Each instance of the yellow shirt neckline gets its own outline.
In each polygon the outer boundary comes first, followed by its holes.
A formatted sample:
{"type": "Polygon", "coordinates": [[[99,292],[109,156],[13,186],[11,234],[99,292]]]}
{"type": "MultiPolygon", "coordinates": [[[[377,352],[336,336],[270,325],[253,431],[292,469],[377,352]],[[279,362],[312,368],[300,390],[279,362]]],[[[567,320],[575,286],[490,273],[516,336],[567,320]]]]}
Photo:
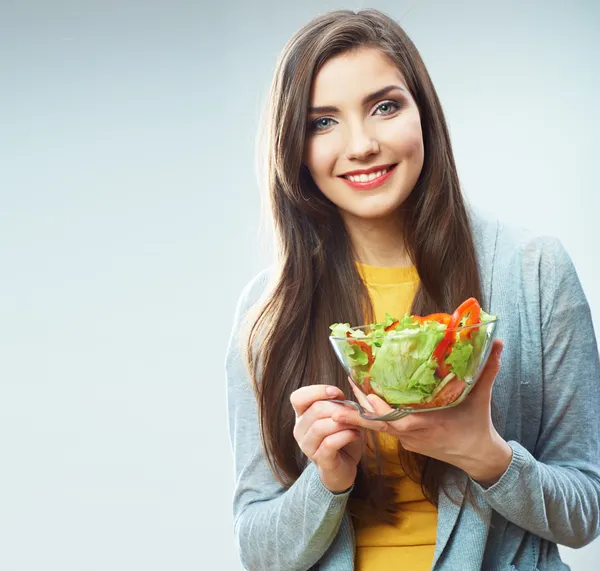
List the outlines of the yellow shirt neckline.
{"type": "Polygon", "coordinates": [[[416,267],[414,265],[403,267],[397,267],[375,266],[356,261],[357,267],[361,276],[366,283],[374,285],[384,285],[404,283],[418,281],[419,277],[416,267]]]}

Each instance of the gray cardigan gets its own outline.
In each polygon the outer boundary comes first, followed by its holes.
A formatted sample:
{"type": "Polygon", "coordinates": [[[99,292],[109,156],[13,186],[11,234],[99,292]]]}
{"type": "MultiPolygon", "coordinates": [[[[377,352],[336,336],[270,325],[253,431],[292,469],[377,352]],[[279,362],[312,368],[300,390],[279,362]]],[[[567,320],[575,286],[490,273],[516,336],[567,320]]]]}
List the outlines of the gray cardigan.
{"type": "MultiPolygon", "coordinates": [[[[537,236],[523,229],[507,226],[472,213],[471,220],[483,284],[482,307],[500,316],[497,335],[504,343],[502,366],[493,389],[493,423],[514,451],[510,466],[497,483],[485,490],[457,468],[448,478],[450,495],[459,501],[457,506],[441,491],[439,497],[437,533],[433,569],[446,571],[563,570],[569,567],[561,561],[556,543],[581,548],[600,534],[600,362],[589,307],[571,259],[557,239],[537,236]],[[461,492],[468,484],[479,505],[479,514],[461,492]]],[[[312,463],[288,490],[278,483],[265,460],[258,427],[256,402],[240,352],[239,332],[247,312],[266,290],[267,270],[248,283],[239,300],[226,359],[229,428],[235,466],[234,531],[243,566],[250,571],[352,570],[354,562],[354,532],[346,509],[348,494],[334,495],[323,486],[312,463]]]]}

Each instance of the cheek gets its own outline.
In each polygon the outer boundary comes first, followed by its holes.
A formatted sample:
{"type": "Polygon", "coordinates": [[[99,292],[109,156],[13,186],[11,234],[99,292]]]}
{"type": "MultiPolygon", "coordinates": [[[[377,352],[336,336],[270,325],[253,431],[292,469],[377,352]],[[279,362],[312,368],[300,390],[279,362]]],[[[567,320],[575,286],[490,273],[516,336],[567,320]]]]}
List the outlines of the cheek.
{"type": "Polygon", "coordinates": [[[305,162],[315,180],[324,176],[331,175],[335,164],[335,145],[331,138],[326,142],[327,137],[323,136],[319,137],[317,136],[309,141],[305,148],[305,162]]]}
{"type": "Polygon", "coordinates": [[[423,161],[424,148],[421,125],[418,117],[412,117],[398,125],[398,129],[395,129],[394,138],[395,143],[394,148],[398,154],[406,159],[413,159],[416,161],[423,161]]]}

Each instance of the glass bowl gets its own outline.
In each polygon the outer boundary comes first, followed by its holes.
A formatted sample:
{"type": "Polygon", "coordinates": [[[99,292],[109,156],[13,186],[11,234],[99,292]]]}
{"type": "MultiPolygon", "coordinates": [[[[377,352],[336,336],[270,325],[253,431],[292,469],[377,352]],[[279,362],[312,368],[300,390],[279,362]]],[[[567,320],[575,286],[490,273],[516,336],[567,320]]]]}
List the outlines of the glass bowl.
{"type": "Polygon", "coordinates": [[[330,341],[339,360],[350,378],[364,394],[376,393],[393,408],[414,412],[445,409],[460,404],[473,388],[488,358],[494,337],[498,320],[497,316],[490,316],[489,320],[478,324],[449,329],[445,325],[437,324],[428,329],[404,329],[400,331],[390,331],[379,337],[368,337],[374,331],[372,325],[350,327],[345,337],[329,336],[330,341]]]}

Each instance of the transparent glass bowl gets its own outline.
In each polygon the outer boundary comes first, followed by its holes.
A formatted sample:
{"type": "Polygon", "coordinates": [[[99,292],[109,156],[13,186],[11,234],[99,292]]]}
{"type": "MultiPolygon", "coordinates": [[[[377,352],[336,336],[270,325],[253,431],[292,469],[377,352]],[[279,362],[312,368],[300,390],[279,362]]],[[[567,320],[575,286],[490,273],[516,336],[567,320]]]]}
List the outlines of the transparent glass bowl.
{"type": "MultiPolygon", "coordinates": [[[[364,394],[376,393],[393,408],[414,412],[438,410],[455,406],[461,403],[475,385],[488,358],[496,330],[498,318],[494,316],[490,321],[444,331],[452,334],[453,338],[473,347],[467,351],[468,357],[461,358],[461,363],[454,371],[452,365],[446,365],[446,372],[435,366],[439,361],[431,358],[443,332],[406,330],[386,334],[379,347],[368,344],[368,340],[355,337],[329,337],[335,353],[350,378],[364,394]],[[428,387],[434,387],[432,394],[428,397],[419,390],[420,382],[424,377],[428,387]],[[429,363],[429,373],[421,376],[418,371],[427,372],[427,366],[423,363],[429,363]]],[[[361,330],[366,336],[373,330],[371,325],[352,327],[351,332],[361,330]]]]}

